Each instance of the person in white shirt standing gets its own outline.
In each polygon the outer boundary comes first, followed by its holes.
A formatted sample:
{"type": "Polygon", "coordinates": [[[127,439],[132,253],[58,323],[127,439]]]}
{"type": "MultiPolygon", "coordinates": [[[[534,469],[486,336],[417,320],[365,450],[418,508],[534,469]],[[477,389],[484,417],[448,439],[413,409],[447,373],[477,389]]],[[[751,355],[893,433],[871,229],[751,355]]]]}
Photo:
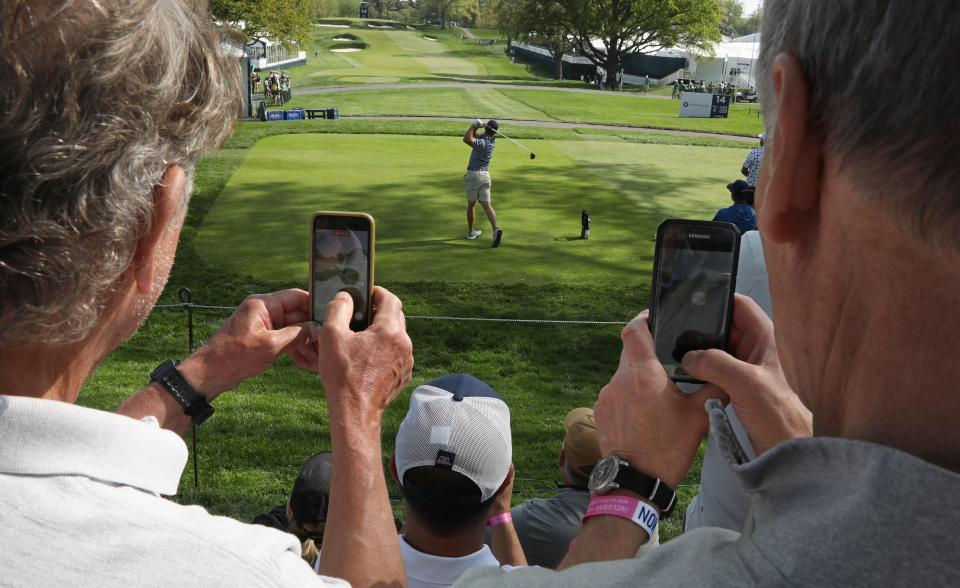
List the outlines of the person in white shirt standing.
{"type": "Polygon", "coordinates": [[[510,512],[513,480],[512,452],[509,408],[488,384],[468,374],[455,374],[438,378],[418,387],[413,393],[407,414],[397,434],[395,454],[391,461],[393,477],[403,488],[406,523],[400,538],[401,552],[410,588],[429,588],[451,586],[466,570],[479,566],[525,566],[526,562],[514,529],[510,512]],[[484,544],[484,529],[491,527],[492,548],[484,544]]]}
{"type": "Polygon", "coordinates": [[[301,289],[248,297],[212,339],[181,363],[166,361],[152,374],[151,383],[112,413],[74,406],[83,385],[104,358],[139,328],[158,298],[169,275],[186,215],[195,163],[228,136],[240,107],[240,69],[222,53],[205,2],[174,0],[101,0],[93,3],[58,0],[11,0],[0,3],[0,79],[17,81],[0,86],[0,314],[0,584],[19,586],[305,586],[358,584],[369,585],[402,581],[403,569],[381,461],[380,424],[384,409],[410,379],[413,358],[399,299],[381,288],[373,292],[378,311],[370,328],[358,334],[349,329],[353,300],[343,292],[329,304],[323,329],[308,321],[309,295],[301,289]],[[333,456],[331,493],[320,578],[303,559],[295,536],[213,515],[200,507],[179,505],[160,496],[175,494],[188,454],[180,433],[212,416],[214,398],[267,369],[282,354],[290,354],[299,366],[317,371],[325,391],[333,456]],[[189,71],[197,83],[188,87],[178,82],[189,71]],[[362,538],[359,527],[374,534],[362,538]]]}

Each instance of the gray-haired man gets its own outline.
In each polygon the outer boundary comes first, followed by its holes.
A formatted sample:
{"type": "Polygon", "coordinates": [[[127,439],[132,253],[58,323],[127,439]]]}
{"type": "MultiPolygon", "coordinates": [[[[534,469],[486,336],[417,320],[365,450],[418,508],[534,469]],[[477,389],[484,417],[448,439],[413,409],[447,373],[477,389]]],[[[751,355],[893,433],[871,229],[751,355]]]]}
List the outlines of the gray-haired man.
{"type": "Polygon", "coordinates": [[[603,458],[594,469],[590,485],[596,491],[615,489],[592,499],[582,531],[559,572],[472,570],[457,586],[717,586],[768,585],[817,586],[960,585],[954,534],[960,526],[960,408],[960,316],[955,287],[960,281],[960,168],[959,92],[940,91],[941,72],[960,68],[960,13],[952,3],[831,0],[766,0],[758,76],[765,116],[767,146],[756,191],[776,329],[754,302],[737,297],[730,353],[717,350],[689,352],[682,361],[687,372],[713,384],[696,394],[682,396],[659,365],[644,312],[624,330],[620,368],[599,396],[595,412],[603,458]],[[709,413],[712,434],[749,499],[750,508],[742,532],[706,527],[667,542],[640,559],[630,559],[658,522],[649,507],[662,505],[690,467],[707,426],[709,413]],[[748,461],[732,432],[720,402],[707,399],[729,397],[759,457],[748,461]],[[793,392],[813,414],[813,438],[802,438],[807,425],[793,392]],[[892,87],[887,80],[894,70],[900,82],[892,87]]]}
{"type": "Polygon", "coordinates": [[[352,299],[343,293],[330,304],[323,330],[308,325],[308,294],[300,289],[247,298],[211,341],[178,365],[166,361],[154,372],[152,384],[120,405],[116,414],[74,406],[83,383],[110,352],[135,332],[158,298],[170,271],[187,208],[193,166],[229,133],[239,107],[239,68],[222,57],[205,3],[179,0],[7,0],[0,4],[0,225],[0,523],[1,583],[12,585],[238,585],[274,586],[344,585],[331,575],[362,585],[402,580],[403,569],[380,460],[380,416],[411,375],[412,355],[398,298],[381,289],[375,292],[378,313],[368,331],[351,332],[352,299]],[[320,578],[303,559],[295,536],[209,514],[201,508],[182,506],[159,496],[175,494],[188,453],[178,434],[211,416],[213,398],[264,370],[286,352],[302,367],[317,370],[325,389],[333,454],[333,478],[320,578]],[[358,543],[354,531],[361,527],[374,534],[358,543]],[[197,82],[187,87],[179,81],[186,72],[197,82]]]}

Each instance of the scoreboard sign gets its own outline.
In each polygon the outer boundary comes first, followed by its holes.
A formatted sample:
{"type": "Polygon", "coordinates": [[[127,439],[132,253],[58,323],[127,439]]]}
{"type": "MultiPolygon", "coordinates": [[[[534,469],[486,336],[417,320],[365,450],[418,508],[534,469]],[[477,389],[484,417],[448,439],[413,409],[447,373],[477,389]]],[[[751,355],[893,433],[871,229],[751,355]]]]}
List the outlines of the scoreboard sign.
{"type": "Polygon", "coordinates": [[[712,99],[710,115],[711,118],[727,118],[729,113],[730,97],[725,95],[714,94],[716,95],[712,95],[712,99]]]}
{"type": "Polygon", "coordinates": [[[730,97],[723,95],[717,95],[705,93],[683,92],[681,95],[681,102],[680,117],[708,118],[727,118],[729,113],[730,97]]]}

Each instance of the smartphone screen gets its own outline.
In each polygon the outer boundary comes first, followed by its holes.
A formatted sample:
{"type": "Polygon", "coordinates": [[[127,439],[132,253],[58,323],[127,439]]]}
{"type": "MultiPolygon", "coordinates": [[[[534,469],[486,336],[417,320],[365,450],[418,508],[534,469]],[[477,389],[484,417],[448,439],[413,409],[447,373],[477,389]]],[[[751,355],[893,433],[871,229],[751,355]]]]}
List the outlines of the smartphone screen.
{"type": "Polygon", "coordinates": [[[325,316],[328,303],[341,291],[349,292],[354,302],[354,311],[350,325],[351,329],[357,331],[365,329],[370,321],[373,274],[372,260],[373,256],[374,228],[372,216],[361,213],[315,213],[313,221],[311,259],[311,316],[313,320],[322,323],[325,316]]]}
{"type": "Polygon", "coordinates": [[[703,383],[688,375],[680,365],[683,355],[692,350],[727,347],[729,327],[731,322],[736,269],[739,252],[739,230],[730,223],[676,220],[672,219],[663,223],[658,230],[655,257],[654,282],[651,294],[650,326],[658,358],[671,378],[679,382],[703,383]]]}

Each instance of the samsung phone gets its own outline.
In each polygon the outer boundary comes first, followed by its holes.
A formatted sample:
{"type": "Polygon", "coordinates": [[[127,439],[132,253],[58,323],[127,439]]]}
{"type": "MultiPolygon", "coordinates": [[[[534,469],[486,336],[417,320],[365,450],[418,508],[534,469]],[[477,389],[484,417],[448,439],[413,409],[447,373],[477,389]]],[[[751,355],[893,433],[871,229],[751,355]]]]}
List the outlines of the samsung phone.
{"type": "Polygon", "coordinates": [[[353,299],[354,311],[349,327],[355,331],[362,331],[370,324],[372,309],[372,294],[374,278],[374,263],[375,225],[374,220],[368,213],[326,211],[314,213],[312,220],[310,267],[310,294],[311,320],[323,324],[328,303],[341,291],[349,293],[353,299]]]}
{"type": "Polygon", "coordinates": [[[739,250],[740,233],[736,226],[731,223],[670,219],[661,224],[657,233],[649,321],[657,356],[670,377],[676,382],[704,383],[686,374],[681,365],[681,360],[688,351],[714,348],[727,349],[732,315],[739,250]]]}

